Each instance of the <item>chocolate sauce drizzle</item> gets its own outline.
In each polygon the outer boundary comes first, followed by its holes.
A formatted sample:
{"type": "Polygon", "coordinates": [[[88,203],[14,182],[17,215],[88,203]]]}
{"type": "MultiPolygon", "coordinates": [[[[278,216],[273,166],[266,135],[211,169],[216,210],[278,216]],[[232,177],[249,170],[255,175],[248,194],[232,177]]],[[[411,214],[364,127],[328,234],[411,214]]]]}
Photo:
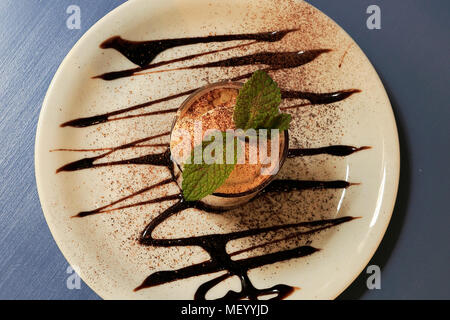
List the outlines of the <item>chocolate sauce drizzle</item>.
{"type": "MultiPolygon", "coordinates": [[[[170,217],[191,208],[213,213],[219,212],[208,207],[200,201],[188,202],[184,200],[181,192],[130,204],[121,204],[125,201],[151,190],[176,182],[177,178],[174,174],[168,143],[149,143],[149,141],[169,135],[170,131],[156,135],[147,137],[115,147],[87,149],[56,149],[51,151],[106,151],[99,155],[85,158],[68,163],[57,169],[56,173],[82,170],[110,166],[135,164],[142,165],[162,166],[168,168],[171,177],[149,186],[94,210],[80,212],[73,218],[81,218],[99,214],[105,214],[137,206],[169,201],[174,203],[150,222],[142,232],[138,240],[141,245],[166,247],[179,246],[199,246],[209,254],[209,260],[176,270],[159,271],[150,275],[134,291],[203,274],[220,272],[224,273],[202,284],[195,293],[195,299],[204,300],[211,289],[230,277],[237,276],[241,282],[241,292],[229,291],[220,299],[229,300],[248,298],[253,301],[263,296],[276,295],[271,299],[284,299],[297,288],[283,284],[261,289],[254,287],[247,274],[250,269],[270,264],[310,255],[320,250],[309,245],[304,245],[290,249],[237,260],[232,260],[233,256],[272,244],[317,233],[355,219],[349,216],[331,219],[294,223],[221,234],[212,234],[181,238],[154,238],[152,234],[156,228],[170,217]],[[283,230],[291,231],[287,236],[259,244],[233,252],[227,252],[226,246],[229,241],[283,230]],[[164,152],[152,153],[129,159],[101,162],[100,160],[119,150],[143,147],[168,147],[164,152]]],[[[126,70],[109,72],[93,77],[104,80],[112,80],[140,74],[147,70],[178,62],[190,60],[202,56],[249,45],[259,42],[277,42],[296,29],[282,31],[158,40],[140,42],[127,40],[117,36],[110,38],[102,43],[100,47],[104,49],[113,48],[139,67],[126,70]],[[163,61],[151,63],[159,54],[168,49],[181,46],[203,43],[236,41],[234,40],[250,40],[251,42],[163,61]]],[[[316,50],[287,52],[272,52],[268,51],[175,69],[158,70],[152,72],[162,72],[185,69],[246,66],[251,65],[264,66],[264,70],[269,71],[299,67],[316,59],[319,55],[329,52],[329,48],[316,50]]],[[[177,108],[166,109],[131,115],[127,113],[188,95],[199,89],[196,88],[104,114],[75,119],[61,124],[61,127],[83,128],[107,122],[138,117],[152,116],[177,112],[177,108]]],[[[271,192],[291,192],[309,189],[341,189],[350,187],[355,184],[343,180],[327,181],[317,181],[284,179],[272,181],[257,197],[262,197],[271,192]]],[[[292,90],[282,90],[282,98],[286,100],[299,99],[308,100],[311,105],[335,103],[361,91],[355,88],[328,93],[317,93],[292,90]]],[[[370,148],[340,145],[307,149],[303,148],[289,149],[288,158],[326,154],[334,156],[345,156],[370,148]]],[[[246,73],[227,80],[238,81],[250,77],[252,73],[246,73]]],[[[283,108],[288,109],[306,105],[302,104],[283,108]]]]}
{"type": "Polygon", "coordinates": [[[103,49],[111,48],[117,50],[128,59],[141,67],[145,67],[150,63],[161,53],[166,50],[176,47],[202,43],[203,44],[215,42],[226,42],[240,40],[255,40],[259,42],[274,42],[282,40],[288,33],[298,30],[296,29],[289,29],[280,31],[256,33],[240,34],[221,35],[198,37],[168,39],[145,41],[133,41],[124,39],[119,36],[112,37],[104,41],[100,46],[103,49]]]}
{"type": "MultiPolygon", "coordinates": [[[[66,164],[56,170],[56,173],[67,171],[74,171],[109,166],[134,164],[141,165],[167,166],[171,164],[169,149],[160,153],[150,153],[143,156],[127,159],[117,161],[103,162],[98,163],[97,161],[110,155],[116,151],[128,148],[142,147],[141,143],[167,135],[170,133],[166,132],[164,133],[144,138],[113,148],[109,148],[109,151],[97,156],[83,158],[66,164]]],[[[292,148],[288,150],[288,158],[292,158],[300,156],[310,156],[324,154],[335,156],[347,156],[359,151],[370,149],[368,146],[359,147],[344,145],[336,145],[332,146],[315,148],[292,148]]],[[[78,151],[83,152],[90,149],[55,149],[54,151],[78,151]]],[[[101,148],[91,150],[103,150],[101,148]]]]}
{"type": "MultiPolygon", "coordinates": [[[[262,296],[275,295],[272,299],[281,299],[286,297],[294,291],[294,287],[281,284],[269,288],[261,289],[254,287],[247,275],[248,270],[262,266],[295,258],[300,258],[315,253],[318,249],[307,245],[287,250],[239,260],[232,260],[232,256],[256,249],[271,244],[319,232],[354,219],[353,217],[346,217],[308,222],[303,222],[248,230],[223,234],[213,234],[202,236],[172,239],[157,239],[152,236],[153,231],[162,223],[172,216],[191,208],[213,213],[220,212],[211,209],[200,201],[188,202],[184,200],[181,192],[174,194],[120,206],[120,203],[151,190],[171,183],[175,183],[177,178],[173,173],[173,166],[170,156],[170,150],[168,149],[160,154],[149,155],[145,164],[150,165],[165,166],[170,170],[171,177],[94,210],[80,212],[74,216],[80,218],[102,213],[108,213],[128,208],[167,201],[177,201],[173,205],[152,220],[143,231],[139,239],[140,244],[148,246],[160,246],[164,247],[177,246],[198,246],[205,250],[210,256],[210,260],[176,270],[156,272],[147,277],[141,285],[137,287],[135,291],[169,282],[209,273],[226,271],[225,274],[206,282],[198,288],[194,298],[201,300],[206,299],[206,295],[213,287],[231,276],[238,276],[241,282],[242,288],[240,292],[230,291],[221,299],[257,299],[262,296]],[[265,233],[287,229],[293,229],[292,233],[286,237],[243,249],[237,252],[227,253],[226,245],[229,241],[265,233]],[[294,231],[300,227],[308,229],[305,231],[294,231]]],[[[284,179],[271,182],[258,196],[271,192],[289,192],[310,189],[330,189],[347,188],[354,184],[342,180],[328,181],[312,181],[284,179]]],[[[77,161],[62,167],[58,171],[72,171],[79,163],[83,163],[87,161],[77,161]]],[[[136,143],[161,136],[157,135],[120,146],[116,150],[132,147],[136,143]]],[[[132,163],[137,161],[124,160],[101,164],[102,165],[116,165],[132,163]]],[[[89,162],[92,168],[100,166],[89,162]]],[[[77,169],[79,170],[88,168],[83,165],[77,169]]],[[[357,148],[351,148],[356,152],[357,148]]]]}
{"type": "MultiPolygon", "coordinates": [[[[170,160],[167,157],[171,155],[168,150],[162,153],[153,154],[153,153],[134,158],[117,161],[99,163],[95,163],[96,161],[106,157],[119,150],[136,147],[141,143],[165,136],[169,135],[171,132],[166,132],[159,134],[136,140],[135,141],[118,146],[109,151],[94,157],[87,157],[67,164],[57,169],[56,173],[64,171],[76,171],[80,170],[107,166],[135,164],[150,164],[154,165],[167,166],[170,160]]],[[[70,151],[76,150],[75,148],[70,151]]]]}
{"type": "Polygon", "coordinates": [[[151,190],[174,182],[173,178],[169,178],[145,188],[138,191],[120,199],[112,202],[111,203],[96,209],[95,210],[83,211],[72,217],[84,217],[96,214],[110,212],[143,205],[179,199],[179,192],[178,194],[161,197],[149,200],[121,206],[113,208],[110,208],[115,205],[139,195],[151,190]]]}
{"type": "MultiPolygon", "coordinates": [[[[269,264],[307,256],[319,250],[309,245],[300,246],[295,248],[238,260],[231,259],[232,254],[226,252],[226,246],[229,241],[276,231],[304,227],[307,231],[296,231],[290,238],[313,234],[349,221],[353,220],[353,217],[345,217],[341,218],[281,225],[222,234],[212,234],[194,237],[173,239],[156,239],[152,237],[152,233],[158,225],[171,216],[189,208],[198,208],[198,202],[186,202],[181,199],[180,201],[165,211],[151,222],[142,233],[139,240],[142,245],[167,247],[174,246],[198,246],[205,250],[210,256],[210,260],[175,270],[156,272],[147,277],[141,285],[137,287],[135,291],[169,282],[196,276],[226,270],[225,274],[206,282],[197,289],[194,299],[205,300],[207,292],[221,282],[232,276],[238,276],[241,282],[241,291],[228,291],[222,299],[226,300],[247,298],[251,300],[255,300],[262,296],[276,294],[272,299],[283,299],[296,289],[287,285],[280,284],[269,288],[261,289],[254,287],[247,274],[248,270],[269,264]]],[[[260,245],[240,250],[239,254],[270,243],[260,245]]],[[[277,242],[285,241],[287,238],[280,238],[277,242]]]]}
{"type": "MultiPolygon", "coordinates": [[[[104,49],[109,48],[115,49],[131,61],[140,66],[139,68],[111,72],[93,77],[105,80],[112,80],[133,75],[142,71],[181,61],[191,60],[204,55],[232,49],[246,44],[215,50],[150,64],[157,55],[170,48],[192,44],[200,43],[221,42],[237,40],[255,40],[251,42],[273,42],[280,41],[287,34],[297,30],[293,29],[274,32],[247,34],[225,35],[218,36],[170,39],[138,42],[123,39],[118,36],[113,37],[102,43],[100,47],[104,49]]],[[[169,70],[159,70],[154,72],[163,72],[174,70],[221,67],[235,67],[249,65],[265,65],[264,70],[269,71],[298,67],[313,61],[320,55],[332,51],[328,49],[319,49],[315,50],[286,52],[262,52],[201,64],[169,70]]],[[[185,96],[195,92],[198,88],[189,90],[107,113],[93,116],[74,119],[61,124],[61,127],[86,127],[107,122],[139,117],[158,115],[177,112],[177,108],[168,109],[113,118],[119,115],[185,96]]],[[[356,89],[348,89],[329,93],[317,93],[288,90],[282,92],[283,99],[306,99],[312,104],[328,104],[343,100],[360,91],[356,89]]],[[[247,73],[226,80],[237,81],[250,77],[252,73],[247,73]]],[[[290,109],[306,105],[302,104],[295,106],[285,107],[282,109],[290,109]]]]}
{"type": "Polygon", "coordinates": [[[320,54],[332,51],[327,49],[321,49],[319,50],[300,51],[288,52],[262,52],[236,57],[234,57],[218,61],[171,69],[166,69],[143,73],[138,73],[135,75],[139,75],[164,72],[181,70],[211,68],[220,67],[235,67],[253,65],[267,65],[266,70],[271,71],[283,69],[299,67],[312,61],[317,58],[320,54]]]}
{"type": "MultiPolygon", "coordinates": [[[[205,300],[208,292],[215,286],[232,276],[238,276],[241,282],[241,291],[237,292],[232,290],[228,291],[221,299],[226,300],[244,299],[257,300],[260,296],[276,295],[270,299],[283,299],[293,292],[296,288],[283,284],[279,284],[269,288],[259,289],[254,286],[250,280],[247,273],[250,269],[291,259],[305,257],[319,250],[309,245],[301,246],[291,249],[233,261],[232,256],[271,244],[319,232],[354,219],[353,217],[345,217],[315,221],[281,225],[247,230],[222,234],[214,234],[192,237],[169,239],[159,239],[152,236],[153,231],[162,223],[172,216],[177,214],[189,208],[193,208],[208,211],[210,210],[199,201],[193,202],[186,202],[180,193],[178,202],[167,209],[149,223],[140,236],[139,241],[142,245],[167,247],[176,246],[199,246],[209,254],[210,260],[175,270],[155,272],[146,278],[141,285],[137,287],[135,291],[169,282],[183,279],[204,274],[226,271],[226,273],[202,284],[197,290],[194,297],[197,300],[205,300]],[[226,252],[226,246],[229,241],[276,231],[290,229],[294,230],[301,227],[306,228],[306,231],[294,231],[289,236],[230,253],[226,252]]],[[[308,181],[286,180],[274,180],[260,195],[269,192],[287,192],[298,190],[321,188],[348,188],[351,184],[345,181],[308,181]]]]}
{"type": "MultiPolygon", "coordinates": [[[[315,105],[320,104],[328,104],[336,102],[341,101],[349,97],[355,93],[362,92],[358,89],[349,89],[328,93],[317,93],[297,91],[289,90],[291,91],[282,90],[282,99],[304,99],[309,101],[309,104],[315,105]]],[[[280,108],[281,110],[285,110],[295,108],[302,106],[309,105],[307,104],[301,104],[299,105],[289,106],[280,108]]]]}
{"type": "MultiPolygon", "coordinates": [[[[78,128],[87,127],[103,123],[110,121],[114,121],[115,119],[111,117],[140,109],[151,106],[155,104],[166,102],[174,99],[188,95],[196,91],[196,89],[189,90],[162,98],[135,105],[129,107],[106,113],[94,116],[79,118],[66,122],[60,125],[62,127],[73,127],[78,128]]],[[[168,113],[174,113],[178,110],[176,107],[175,109],[156,111],[149,113],[141,114],[133,117],[142,116],[150,116],[163,114],[168,113]]]]}
{"type": "MultiPolygon", "coordinates": [[[[111,117],[144,108],[160,103],[167,102],[191,94],[200,88],[195,88],[161,98],[114,111],[99,115],[74,119],[66,122],[60,125],[62,127],[73,127],[78,128],[87,127],[107,122],[131,118],[151,116],[177,112],[178,108],[174,108],[120,117],[113,118],[111,117]]],[[[343,100],[360,91],[357,89],[349,89],[351,90],[346,90],[329,93],[314,93],[290,90],[290,91],[281,90],[282,99],[293,99],[297,98],[309,100],[311,104],[328,104],[337,102],[343,100]]],[[[237,81],[245,79],[251,76],[251,72],[228,80],[233,81],[237,81]]],[[[285,107],[279,109],[284,110],[307,105],[307,104],[285,107]]]]}
{"type": "Polygon", "coordinates": [[[118,71],[108,72],[91,78],[95,79],[101,79],[107,81],[109,81],[132,76],[136,73],[151,69],[178,62],[189,60],[216,53],[227,51],[234,49],[248,46],[258,42],[259,41],[253,41],[248,43],[234,46],[227,47],[222,49],[214,50],[209,51],[196,54],[188,55],[183,57],[162,61],[155,63],[150,64],[144,67],[140,67],[128,69],[118,71]]]}
{"type": "Polygon", "coordinates": [[[334,156],[341,156],[339,157],[347,156],[359,151],[370,149],[371,147],[367,146],[357,147],[345,145],[334,145],[332,146],[323,147],[315,148],[303,148],[289,149],[287,157],[292,158],[300,156],[310,156],[322,154],[326,154],[334,156]]]}

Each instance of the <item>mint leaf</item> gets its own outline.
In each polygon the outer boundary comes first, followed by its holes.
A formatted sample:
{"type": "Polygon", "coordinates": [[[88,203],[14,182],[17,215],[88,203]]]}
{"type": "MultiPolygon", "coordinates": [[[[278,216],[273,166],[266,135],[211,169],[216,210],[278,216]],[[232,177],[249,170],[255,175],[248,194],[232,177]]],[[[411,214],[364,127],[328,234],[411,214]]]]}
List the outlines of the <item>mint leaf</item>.
{"type": "Polygon", "coordinates": [[[292,118],[290,114],[280,113],[282,114],[279,114],[274,117],[270,118],[270,122],[266,128],[275,129],[279,129],[280,131],[287,130],[289,129],[289,125],[292,118]]]}
{"type": "Polygon", "coordinates": [[[273,129],[288,130],[291,119],[290,115],[286,114],[280,114],[278,106],[281,102],[281,92],[276,82],[263,70],[257,70],[252,76],[244,85],[241,89],[237,98],[236,105],[234,110],[233,119],[236,127],[246,130],[251,128],[256,129],[273,129]]]}
{"type": "Polygon", "coordinates": [[[226,149],[227,145],[224,132],[223,134],[223,142],[222,163],[205,163],[204,157],[202,157],[202,162],[198,164],[194,164],[194,155],[195,149],[202,152],[203,156],[204,150],[215,140],[207,141],[203,141],[202,144],[194,148],[191,155],[190,162],[184,165],[182,187],[183,196],[186,201],[194,201],[199,200],[211,194],[225,182],[233,170],[237,161],[237,151],[238,145],[236,137],[233,139],[234,153],[234,159],[233,163],[229,164],[226,163],[226,149]]]}

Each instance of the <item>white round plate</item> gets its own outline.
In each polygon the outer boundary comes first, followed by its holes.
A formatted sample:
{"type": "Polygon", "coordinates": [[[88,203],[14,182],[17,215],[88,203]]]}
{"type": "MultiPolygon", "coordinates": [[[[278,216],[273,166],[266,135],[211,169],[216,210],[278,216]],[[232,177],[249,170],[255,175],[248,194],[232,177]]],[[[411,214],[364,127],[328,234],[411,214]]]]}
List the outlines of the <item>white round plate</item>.
{"type": "MultiPolygon", "coordinates": [[[[308,105],[287,110],[293,117],[290,142],[291,147],[313,148],[339,144],[372,147],[345,157],[321,155],[288,159],[280,174],[282,178],[313,180],[344,180],[358,184],[345,189],[309,190],[263,196],[240,209],[220,214],[212,214],[190,209],[169,219],[156,230],[155,236],[168,238],[213,233],[221,233],[263,226],[342,216],[361,217],[306,239],[295,239],[294,244],[287,243],[247,254],[262,254],[307,241],[321,250],[309,256],[276,263],[250,270],[249,276],[256,287],[260,288],[282,283],[300,288],[287,299],[334,299],[351,283],[369,261],[381,241],[391,216],[397,192],[399,173],[399,148],[395,121],[389,101],[380,79],[364,54],[348,35],[329,18],[305,2],[269,0],[259,1],[243,0],[221,1],[195,0],[187,1],[136,0],[126,2],[99,21],[78,41],[60,66],[47,92],[38,124],[35,153],[36,177],[42,207],[49,227],[59,247],[69,262],[93,290],[105,299],[192,299],[198,286],[220,273],[202,275],[133,292],[148,275],[159,270],[173,270],[209,259],[208,255],[200,247],[145,247],[135,241],[147,223],[169,206],[171,202],[142,205],[81,218],[70,218],[79,212],[97,208],[129,195],[168,176],[167,168],[144,165],[105,166],[71,172],[56,173],[56,169],[69,162],[98,155],[106,151],[53,151],[62,148],[77,149],[108,148],[167,131],[173,118],[173,113],[129,118],[83,128],[59,127],[63,123],[75,118],[105,113],[163,97],[258,69],[262,66],[176,70],[106,81],[91,77],[106,72],[137,67],[116,50],[99,48],[99,44],[114,35],[133,40],[147,40],[296,29],[277,42],[262,42],[162,67],[156,70],[173,68],[265,51],[301,51],[319,49],[331,49],[300,67],[269,72],[282,88],[310,92],[327,92],[355,88],[362,90],[342,101],[325,105],[308,105]]],[[[170,49],[157,56],[155,62],[191,54],[242,44],[250,41],[235,41],[192,45],[170,49]]],[[[143,147],[120,150],[99,161],[112,161],[131,158],[151,152],[162,152],[165,147],[143,147]]],[[[170,185],[128,199],[120,205],[136,203],[174,192],[170,185]]],[[[176,108],[185,97],[136,110],[126,115],[176,108]]],[[[239,290],[239,280],[231,278],[212,290],[208,298],[219,297],[231,288],[239,290]]],[[[229,252],[244,247],[249,239],[229,243],[229,252]]],[[[284,101],[282,106],[301,104],[307,101],[299,100],[284,101]]],[[[151,142],[167,143],[167,135],[151,142]]],[[[263,235],[261,241],[277,235],[263,235]]]]}

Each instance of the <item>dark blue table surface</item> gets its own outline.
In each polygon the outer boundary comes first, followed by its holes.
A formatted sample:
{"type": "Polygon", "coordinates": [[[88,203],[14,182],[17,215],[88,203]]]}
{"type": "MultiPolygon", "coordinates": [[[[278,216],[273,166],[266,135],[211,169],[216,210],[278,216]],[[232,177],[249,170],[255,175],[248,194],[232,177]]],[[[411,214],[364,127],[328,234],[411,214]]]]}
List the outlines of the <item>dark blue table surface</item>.
{"type": "MultiPolygon", "coordinates": [[[[450,199],[449,141],[450,99],[450,0],[400,0],[396,1],[380,0],[310,0],[310,2],[331,17],[351,35],[365,52],[379,73],[389,94],[398,123],[401,147],[401,178],[398,198],[391,223],[380,247],[370,263],[381,266],[381,290],[368,290],[366,286],[367,273],[363,273],[339,298],[392,299],[450,298],[450,231],[450,211],[447,204],[450,199]],[[381,30],[369,30],[366,26],[366,7],[375,3],[381,7],[381,30]]],[[[45,1],[13,0],[0,0],[0,173],[0,299],[100,299],[84,282],[79,290],[69,290],[66,285],[68,265],[52,238],[42,213],[35,184],[34,169],[34,149],[35,131],[42,102],[50,81],[62,60],[77,40],[99,19],[124,1],[116,0],[49,0],[45,1]],[[70,30],[66,27],[67,7],[74,4],[81,8],[81,30],[70,30]]]]}

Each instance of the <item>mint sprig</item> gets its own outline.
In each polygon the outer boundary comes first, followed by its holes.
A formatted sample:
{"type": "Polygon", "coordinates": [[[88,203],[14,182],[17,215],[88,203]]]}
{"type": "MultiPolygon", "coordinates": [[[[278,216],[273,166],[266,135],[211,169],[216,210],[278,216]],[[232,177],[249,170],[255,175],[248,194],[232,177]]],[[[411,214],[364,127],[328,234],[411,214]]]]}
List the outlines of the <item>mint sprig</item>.
{"type": "Polygon", "coordinates": [[[281,104],[281,92],[276,82],[263,70],[257,70],[252,76],[243,86],[239,92],[234,110],[233,119],[236,126],[244,130],[251,129],[273,129],[288,130],[291,119],[289,114],[280,113],[278,106],[281,104]]]}
{"type": "Polygon", "coordinates": [[[214,140],[214,139],[203,141],[201,145],[195,147],[191,154],[190,163],[185,163],[183,171],[182,190],[183,196],[186,201],[194,201],[199,200],[211,194],[225,182],[233,170],[237,161],[237,149],[239,144],[236,138],[233,139],[234,155],[233,163],[227,163],[226,152],[227,144],[225,134],[222,132],[223,140],[223,146],[222,161],[218,161],[213,163],[205,163],[204,151],[214,140]],[[199,164],[194,163],[195,157],[194,158],[195,152],[201,152],[202,156],[202,160],[199,164]]]}

